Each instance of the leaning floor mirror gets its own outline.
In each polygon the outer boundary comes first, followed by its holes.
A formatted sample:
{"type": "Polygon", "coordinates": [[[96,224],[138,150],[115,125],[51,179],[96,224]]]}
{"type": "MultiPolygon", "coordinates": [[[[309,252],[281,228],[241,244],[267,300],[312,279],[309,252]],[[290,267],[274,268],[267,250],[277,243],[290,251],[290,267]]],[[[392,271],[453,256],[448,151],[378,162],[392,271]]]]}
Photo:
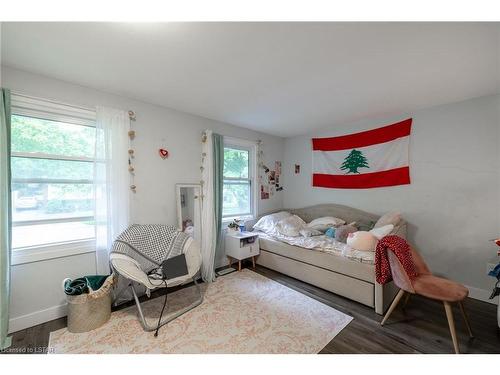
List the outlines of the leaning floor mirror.
{"type": "Polygon", "coordinates": [[[201,185],[197,184],[176,184],[177,215],[179,229],[199,241],[201,240],[201,201],[200,197],[201,191],[201,185]]]}

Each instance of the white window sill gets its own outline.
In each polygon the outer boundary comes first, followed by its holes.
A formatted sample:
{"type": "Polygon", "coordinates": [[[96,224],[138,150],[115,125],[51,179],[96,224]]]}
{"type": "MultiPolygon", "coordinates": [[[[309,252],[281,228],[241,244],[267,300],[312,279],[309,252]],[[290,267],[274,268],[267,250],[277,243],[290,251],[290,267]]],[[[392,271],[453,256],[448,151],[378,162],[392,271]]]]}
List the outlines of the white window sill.
{"type": "Polygon", "coordinates": [[[58,258],[70,256],[87,253],[95,252],[95,242],[94,238],[89,240],[85,240],[62,243],[14,249],[12,250],[11,265],[17,265],[35,262],[58,258]]]}
{"type": "Polygon", "coordinates": [[[230,217],[224,218],[222,219],[222,223],[223,229],[227,229],[227,225],[232,222],[233,222],[234,219],[236,219],[244,221],[254,220],[254,216],[246,216],[244,217],[230,217]]]}

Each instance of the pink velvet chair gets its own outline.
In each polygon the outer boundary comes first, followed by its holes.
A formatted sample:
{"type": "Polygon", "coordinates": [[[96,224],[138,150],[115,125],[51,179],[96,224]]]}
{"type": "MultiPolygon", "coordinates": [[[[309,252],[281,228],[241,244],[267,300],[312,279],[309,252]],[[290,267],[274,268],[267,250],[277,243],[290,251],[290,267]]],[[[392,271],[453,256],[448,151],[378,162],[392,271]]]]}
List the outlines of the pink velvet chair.
{"type": "Polygon", "coordinates": [[[463,305],[463,301],[468,295],[468,289],[456,282],[439,277],[433,275],[419,253],[411,246],[412,257],[418,276],[411,281],[400,262],[396,256],[392,251],[388,250],[388,257],[391,269],[392,276],[395,284],[400,290],[389,308],[382,321],[381,326],[385,323],[398,304],[402,297],[406,294],[406,302],[412,294],[420,295],[425,297],[443,302],[455,351],[455,353],[459,354],[459,349],[451,303],[458,303],[466,324],[467,329],[471,339],[473,336],[470,325],[463,305]]]}

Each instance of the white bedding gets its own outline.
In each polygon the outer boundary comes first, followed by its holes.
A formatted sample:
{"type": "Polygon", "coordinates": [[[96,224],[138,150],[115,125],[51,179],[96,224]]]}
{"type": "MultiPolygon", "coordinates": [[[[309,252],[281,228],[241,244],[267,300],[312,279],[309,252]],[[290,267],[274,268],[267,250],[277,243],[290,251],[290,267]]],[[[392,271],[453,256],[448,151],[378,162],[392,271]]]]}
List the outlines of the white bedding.
{"type": "Polygon", "coordinates": [[[362,251],[356,250],[341,242],[335,240],[335,239],[325,235],[306,237],[301,236],[293,237],[283,236],[275,231],[272,235],[258,230],[259,237],[271,239],[287,243],[288,244],[316,251],[320,251],[334,255],[342,256],[364,263],[374,264],[374,252],[362,251]]]}

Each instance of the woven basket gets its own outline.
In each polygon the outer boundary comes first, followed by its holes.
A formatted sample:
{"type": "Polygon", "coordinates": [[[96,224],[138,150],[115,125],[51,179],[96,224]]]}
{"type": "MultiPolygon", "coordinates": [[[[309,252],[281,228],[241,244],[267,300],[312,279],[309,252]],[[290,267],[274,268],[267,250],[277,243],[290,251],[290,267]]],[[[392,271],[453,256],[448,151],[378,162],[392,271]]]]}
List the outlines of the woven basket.
{"type": "Polygon", "coordinates": [[[109,320],[111,315],[111,303],[112,305],[111,291],[113,283],[113,274],[106,279],[106,280],[101,288],[96,291],[92,291],[88,294],[73,296],[67,295],[67,301],[68,305],[67,328],[69,332],[76,333],[88,332],[101,326],[109,320]]]}

